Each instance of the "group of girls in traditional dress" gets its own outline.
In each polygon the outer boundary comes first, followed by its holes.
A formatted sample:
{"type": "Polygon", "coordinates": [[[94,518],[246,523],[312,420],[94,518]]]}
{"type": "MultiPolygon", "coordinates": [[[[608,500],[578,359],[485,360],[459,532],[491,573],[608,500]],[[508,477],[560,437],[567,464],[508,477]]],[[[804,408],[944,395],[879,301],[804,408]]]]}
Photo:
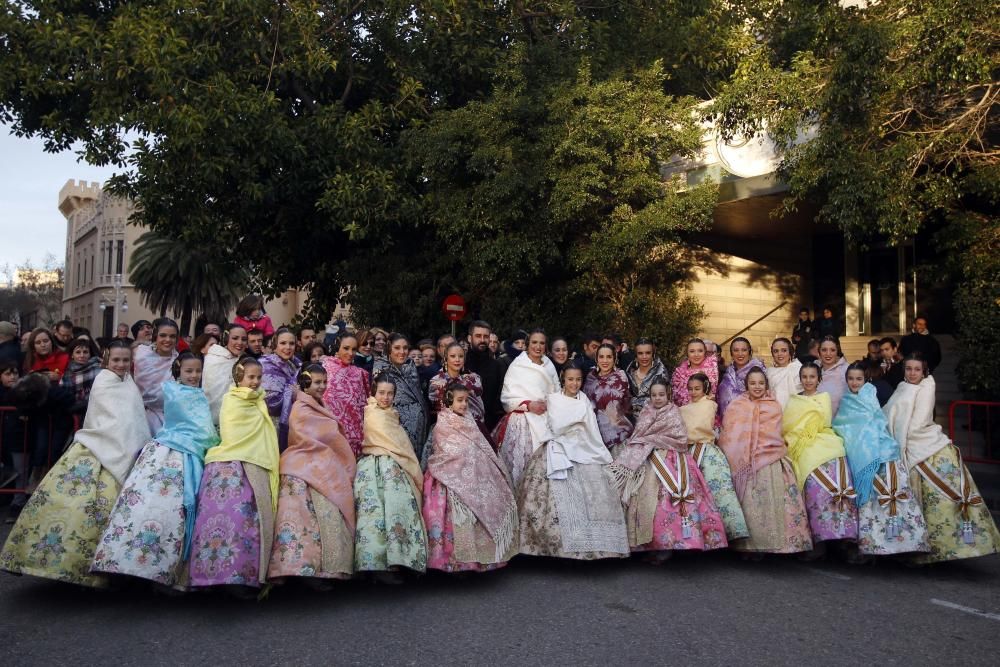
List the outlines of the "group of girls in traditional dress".
{"type": "Polygon", "coordinates": [[[518,554],[577,559],[625,558],[633,551],[658,564],[677,551],[708,551],[729,547],[758,559],[762,553],[798,553],[817,558],[835,544],[852,561],[899,554],[927,563],[990,554],[1000,549],[1000,536],[960,455],[932,418],[935,387],[919,357],[905,360],[905,383],[882,410],[860,364],[846,365],[835,344],[822,343],[819,363],[793,363],[789,341],[776,340],[774,368],[766,369],[743,338],[732,342],[733,363],[719,378],[717,358],[700,339],[687,344],[687,357],[670,378],[647,340],[636,345],[636,362],[620,371],[613,346],[603,344],[589,373],[568,361],[557,375],[541,329],[528,333],[525,351],[510,362],[500,396],[506,415],[491,432],[484,427],[481,379],[464,368],[464,350],[457,344],[447,347],[444,366],[425,396],[414,390],[408,340],[401,333],[387,336],[388,359],[376,360],[374,379],[354,364],[358,339],[345,333],[329,355],[300,367],[294,359],[295,338],[286,328],[274,331],[274,353],[260,360],[242,355],[247,329],[235,323],[205,357],[175,350],[176,324],[159,322],[151,349],[134,354],[126,342],[111,342],[92,389],[83,427],[32,496],[0,553],[0,569],[100,588],[125,575],[150,581],[165,591],[220,587],[242,597],[265,585],[300,580],[318,589],[366,573],[383,582],[397,583],[405,572],[496,570],[518,554]],[[428,401],[436,420],[427,438],[428,401]]]}

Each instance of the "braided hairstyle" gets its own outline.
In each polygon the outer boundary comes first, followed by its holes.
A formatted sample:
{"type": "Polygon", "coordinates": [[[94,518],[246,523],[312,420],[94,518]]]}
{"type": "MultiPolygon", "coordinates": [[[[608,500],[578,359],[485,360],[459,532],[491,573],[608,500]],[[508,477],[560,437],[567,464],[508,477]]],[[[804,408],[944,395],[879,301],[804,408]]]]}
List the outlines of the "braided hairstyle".
{"type": "Polygon", "coordinates": [[[171,375],[175,380],[179,379],[183,362],[191,360],[197,360],[200,364],[203,359],[189,350],[180,353],[174,360],[171,365],[171,375]]]}
{"type": "Polygon", "coordinates": [[[245,375],[246,368],[250,366],[256,366],[262,369],[262,364],[250,355],[244,355],[233,365],[232,374],[234,380],[237,385],[241,383],[245,375]]]}
{"type": "Polygon", "coordinates": [[[321,364],[306,364],[300,371],[297,376],[297,384],[302,391],[308,390],[312,384],[313,380],[313,374],[326,376],[326,370],[321,364]]]}

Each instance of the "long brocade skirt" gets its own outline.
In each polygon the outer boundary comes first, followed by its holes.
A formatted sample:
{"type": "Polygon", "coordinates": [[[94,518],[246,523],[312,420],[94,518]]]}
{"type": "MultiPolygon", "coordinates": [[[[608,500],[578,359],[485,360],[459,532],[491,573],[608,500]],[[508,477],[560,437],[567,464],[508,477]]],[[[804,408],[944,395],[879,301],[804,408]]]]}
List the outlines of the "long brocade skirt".
{"type": "Polygon", "coordinates": [[[275,535],[268,570],[268,579],[287,577],[305,577],[335,579],[349,579],[353,573],[354,537],[338,507],[300,478],[281,474],[277,512],[275,518],[275,535]]]}
{"type": "Polygon", "coordinates": [[[403,469],[389,455],[366,455],[359,460],[354,486],[355,505],[357,521],[355,535],[355,571],[384,571],[403,567],[423,573],[427,565],[427,536],[413,484],[403,469]]]}
{"type": "Polygon", "coordinates": [[[804,503],[791,462],[786,457],[758,471],[749,478],[740,501],[749,531],[750,537],[732,545],[735,550],[744,551],[778,553],[795,553],[812,550],[812,544],[809,523],[804,503]]]}

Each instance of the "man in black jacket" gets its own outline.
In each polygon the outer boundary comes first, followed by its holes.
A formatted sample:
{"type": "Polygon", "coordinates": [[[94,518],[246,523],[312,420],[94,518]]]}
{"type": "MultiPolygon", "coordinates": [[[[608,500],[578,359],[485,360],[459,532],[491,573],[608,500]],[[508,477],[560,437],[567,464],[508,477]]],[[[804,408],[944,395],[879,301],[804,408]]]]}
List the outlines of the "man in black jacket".
{"type": "Polygon", "coordinates": [[[0,361],[9,361],[14,362],[17,368],[21,368],[23,356],[21,348],[17,338],[17,327],[13,323],[6,321],[0,321],[0,361]]]}
{"type": "Polygon", "coordinates": [[[479,375],[483,386],[483,398],[485,409],[485,423],[491,431],[503,416],[504,411],[500,398],[504,377],[503,364],[495,358],[489,348],[490,335],[492,330],[490,325],[482,320],[476,320],[469,325],[468,334],[468,351],[465,365],[466,369],[479,375]]]}
{"type": "Polygon", "coordinates": [[[900,355],[904,358],[913,353],[918,353],[927,364],[930,374],[940,364],[942,356],[939,342],[929,332],[926,318],[919,316],[914,322],[913,328],[914,332],[903,337],[900,343],[900,355]]]}
{"type": "Polygon", "coordinates": [[[810,342],[815,338],[814,324],[810,316],[810,312],[808,308],[801,308],[798,321],[792,331],[791,337],[792,341],[795,346],[795,356],[798,358],[806,356],[809,351],[810,342]]]}
{"type": "Polygon", "coordinates": [[[902,356],[898,354],[896,341],[891,337],[885,337],[880,340],[880,348],[882,355],[882,367],[885,380],[892,386],[893,390],[904,380],[904,365],[902,362],[902,356]]]}

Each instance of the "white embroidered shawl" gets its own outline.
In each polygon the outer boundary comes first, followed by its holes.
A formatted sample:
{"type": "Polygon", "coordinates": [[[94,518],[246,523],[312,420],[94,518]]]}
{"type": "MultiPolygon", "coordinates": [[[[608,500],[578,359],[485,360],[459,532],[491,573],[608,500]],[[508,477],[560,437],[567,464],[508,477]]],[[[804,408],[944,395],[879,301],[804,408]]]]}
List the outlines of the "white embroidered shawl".
{"type": "Polygon", "coordinates": [[[546,452],[547,462],[547,478],[552,479],[567,479],[567,470],[575,464],[610,464],[613,458],[602,437],[593,405],[588,397],[581,392],[575,397],[569,397],[562,393],[555,393],[548,396],[546,417],[552,436],[546,452]]]}
{"type": "MultiPolygon", "coordinates": [[[[545,401],[546,397],[559,391],[559,381],[553,364],[547,357],[543,357],[543,364],[532,363],[527,353],[519,354],[510,365],[505,375],[501,395],[501,401],[505,410],[509,413],[527,409],[521,405],[526,401],[545,401]]],[[[547,424],[545,415],[539,415],[529,412],[524,412],[531,434],[533,451],[546,442],[552,437],[547,424]]]]}
{"type": "Polygon", "coordinates": [[[166,357],[157,354],[151,345],[138,345],[134,349],[133,378],[141,393],[151,433],[154,437],[163,426],[164,401],[163,384],[172,381],[171,367],[178,354],[176,350],[172,351],[171,355],[166,357]]]}
{"type": "Polygon", "coordinates": [[[945,435],[941,426],[933,421],[933,413],[936,397],[936,385],[933,377],[926,377],[917,385],[904,382],[900,383],[883,409],[888,420],[890,433],[900,446],[907,469],[911,470],[917,465],[950,444],[950,439],[945,435]]]}
{"type": "Polygon", "coordinates": [[[74,436],[74,441],[85,446],[115,478],[120,484],[124,483],[140,450],[151,438],[141,394],[130,374],[121,380],[113,371],[104,369],[97,376],[93,385],[83,426],[74,436]]]}
{"type": "Polygon", "coordinates": [[[218,344],[213,344],[204,357],[203,368],[202,387],[208,399],[214,424],[219,425],[219,415],[224,397],[235,384],[232,374],[233,367],[237,361],[237,357],[231,354],[228,349],[218,344]]]}
{"type": "Polygon", "coordinates": [[[798,359],[793,359],[790,364],[784,367],[771,366],[765,370],[769,381],[770,390],[784,409],[790,397],[803,391],[799,374],[802,364],[798,359]]]}

